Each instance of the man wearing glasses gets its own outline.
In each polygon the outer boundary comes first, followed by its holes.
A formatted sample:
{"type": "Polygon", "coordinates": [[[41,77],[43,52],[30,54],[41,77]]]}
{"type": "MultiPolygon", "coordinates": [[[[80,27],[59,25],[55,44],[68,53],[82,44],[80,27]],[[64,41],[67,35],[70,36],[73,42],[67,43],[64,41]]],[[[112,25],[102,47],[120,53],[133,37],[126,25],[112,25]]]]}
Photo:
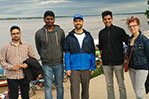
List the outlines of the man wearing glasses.
{"type": "Polygon", "coordinates": [[[105,28],[100,31],[98,37],[99,35],[99,48],[101,52],[101,56],[103,64],[103,68],[106,81],[107,85],[107,91],[108,99],[115,99],[113,84],[113,72],[114,72],[116,77],[119,88],[120,98],[118,99],[125,99],[127,98],[126,91],[124,83],[123,66],[123,42],[128,43],[128,37],[129,37],[122,28],[116,26],[112,24],[113,19],[111,11],[105,11],[103,12],[102,13],[102,20],[105,25],[105,28]]]}
{"type": "Polygon", "coordinates": [[[42,62],[43,68],[45,72],[44,74],[45,86],[45,99],[52,99],[52,92],[53,74],[55,78],[55,82],[57,91],[57,99],[63,99],[63,46],[65,35],[63,29],[60,28],[60,26],[54,24],[55,20],[55,14],[51,11],[46,11],[44,14],[44,19],[45,25],[40,29],[36,32],[35,37],[36,46],[38,53],[40,56],[42,62]]]}
{"type": "Polygon", "coordinates": [[[21,91],[21,95],[22,99],[29,99],[29,82],[26,82],[24,78],[23,68],[24,69],[25,69],[29,66],[25,63],[22,62],[26,60],[26,59],[30,57],[34,57],[34,55],[33,51],[31,47],[28,43],[21,41],[21,31],[19,27],[17,26],[12,26],[10,30],[10,34],[12,38],[12,39],[9,43],[5,44],[1,50],[0,63],[2,67],[6,70],[7,77],[7,81],[9,90],[9,99],[18,99],[18,90],[20,86],[21,91]]]}

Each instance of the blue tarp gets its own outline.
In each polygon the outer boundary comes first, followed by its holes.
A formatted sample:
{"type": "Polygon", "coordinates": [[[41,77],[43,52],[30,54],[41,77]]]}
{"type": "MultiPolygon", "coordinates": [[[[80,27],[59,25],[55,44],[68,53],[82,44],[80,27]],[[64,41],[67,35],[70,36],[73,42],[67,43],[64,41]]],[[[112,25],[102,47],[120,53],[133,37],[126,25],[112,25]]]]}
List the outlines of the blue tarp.
{"type": "Polygon", "coordinates": [[[0,68],[0,74],[4,74],[4,69],[0,68]]]}

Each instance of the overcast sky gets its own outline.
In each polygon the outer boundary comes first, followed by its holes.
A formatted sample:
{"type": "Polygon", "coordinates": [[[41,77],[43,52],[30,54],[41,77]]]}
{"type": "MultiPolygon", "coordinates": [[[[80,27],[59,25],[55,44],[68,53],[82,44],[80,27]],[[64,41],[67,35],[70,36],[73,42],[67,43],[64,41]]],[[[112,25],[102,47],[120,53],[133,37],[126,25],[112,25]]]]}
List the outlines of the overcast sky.
{"type": "Polygon", "coordinates": [[[44,12],[47,10],[51,10],[55,12],[56,16],[72,16],[77,13],[79,13],[85,15],[100,15],[102,11],[106,10],[110,10],[114,13],[121,13],[140,12],[144,12],[147,8],[147,0],[0,0],[0,18],[11,17],[42,17],[44,12]]]}

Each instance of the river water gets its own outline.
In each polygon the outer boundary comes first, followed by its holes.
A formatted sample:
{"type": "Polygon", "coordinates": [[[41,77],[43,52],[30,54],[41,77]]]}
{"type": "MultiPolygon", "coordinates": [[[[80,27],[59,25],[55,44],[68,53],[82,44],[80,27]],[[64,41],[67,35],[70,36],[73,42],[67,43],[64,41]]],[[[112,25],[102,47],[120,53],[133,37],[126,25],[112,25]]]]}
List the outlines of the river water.
{"type": "MultiPolygon", "coordinates": [[[[44,25],[43,19],[27,19],[29,20],[23,19],[25,20],[0,20],[0,48],[7,42],[11,41],[9,40],[11,39],[9,30],[11,26],[16,25],[20,26],[22,31],[22,40],[27,42],[30,43],[34,50],[36,57],[39,58],[39,57],[35,48],[35,44],[34,40],[35,32],[39,29],[44,25]]],[[[90,32],[91,32],[92,35],[94,39],[97,39],[98,33],[100,30],[104,28],[104,24],[102,22],[101,16],[87,16],[89,17],[84,17],[84,28],[90,32]]],[[[147,30],[149,29],[149,25],[147,23],[147,19],[143,14],[140,14],[136,15],[116,15],[112,18],[114,18],[113,23],[114,24],[121,27],[130,35],[131,35],[127,28],[126,24],[126,19],[131,16],[134,16],[139,18],[141,22],[141,29],[142,31],[147,30]]],[[[72,18],[71,17],[67,17],[65,18],[56,18],[56,20],[55,24],[62,26],[60,27],[64,29],[66,36],[70,30],[71,31],[74,27],[73,26],[72,18]]],[[[5,90],[7,90],[7,88],[5,87],[0,87],[0,93],[5,90]]]]}
{"type": "MultiPolygon", "coordinates": [[[[22,40],[23,40],[31,44],[38,58],[38,55],[35,48],[35,44],[34,40],[35,32],[39,29],[44,25],[43,19],[27,19],[29,20],[23,19],[25,20],[0,20],[0,35],[1,33],[0,40],[0,48],[7,42],[11,41],[9,40],[11,39],[9,30],[12,25],[17,25],[21,27],[22,33],[22,40]]],[[[84,28],[90,32],[91,32],[92,35],[94,39],[97,39],[98,33],[100,30],[104,28],[104,24],[102,22],[101,16],[87,16],[89,17],[84,17],[84,28]]],[[[73,26],[72,18],[71,17],[67,17],[65,18],[56,18],[56,20],[55,24],[62,26],[60,27],[64,29],[66,36],[70,30],[71,31],[74,27],[73,26]]],[[[113,23],[114,24],[121,27],[125,29],[125,30],[130,36],[130,32],[129,32],[125,23],[126,23],[126,19],[132,15],[116,15],[112,18],[114,18],[113,23]]],[[[137,15],[133,15],[135,16],[139,18],[141,22],[141,30],[143,31],[149,29],[149,25],[147,24],[147,20],[145,16],[143,14],[139,14],[137,15]]]]}

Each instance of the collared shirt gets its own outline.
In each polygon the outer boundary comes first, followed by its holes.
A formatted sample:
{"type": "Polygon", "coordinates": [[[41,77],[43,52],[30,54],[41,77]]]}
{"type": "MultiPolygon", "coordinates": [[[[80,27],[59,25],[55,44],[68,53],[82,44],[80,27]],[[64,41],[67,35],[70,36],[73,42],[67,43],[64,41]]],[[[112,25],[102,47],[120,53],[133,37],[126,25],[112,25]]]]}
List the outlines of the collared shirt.
{"type": "Polygon", "coordinates": [[[17,47],[12,41],[3,46],[3,48],[1,50],[0,62],[1,66],[5,69],[7,77],[7,78],[12,79],[22,79],[24,78],[23,69],[20,69],[16,71],[12,70],[13,65],[19,64],[23,64],[23,60],[24,61],[29,57],[34,57],[34,55],[33,51],[31,47],[28,43],[22,42],[20,42],[20,43],[17,47]]]}

